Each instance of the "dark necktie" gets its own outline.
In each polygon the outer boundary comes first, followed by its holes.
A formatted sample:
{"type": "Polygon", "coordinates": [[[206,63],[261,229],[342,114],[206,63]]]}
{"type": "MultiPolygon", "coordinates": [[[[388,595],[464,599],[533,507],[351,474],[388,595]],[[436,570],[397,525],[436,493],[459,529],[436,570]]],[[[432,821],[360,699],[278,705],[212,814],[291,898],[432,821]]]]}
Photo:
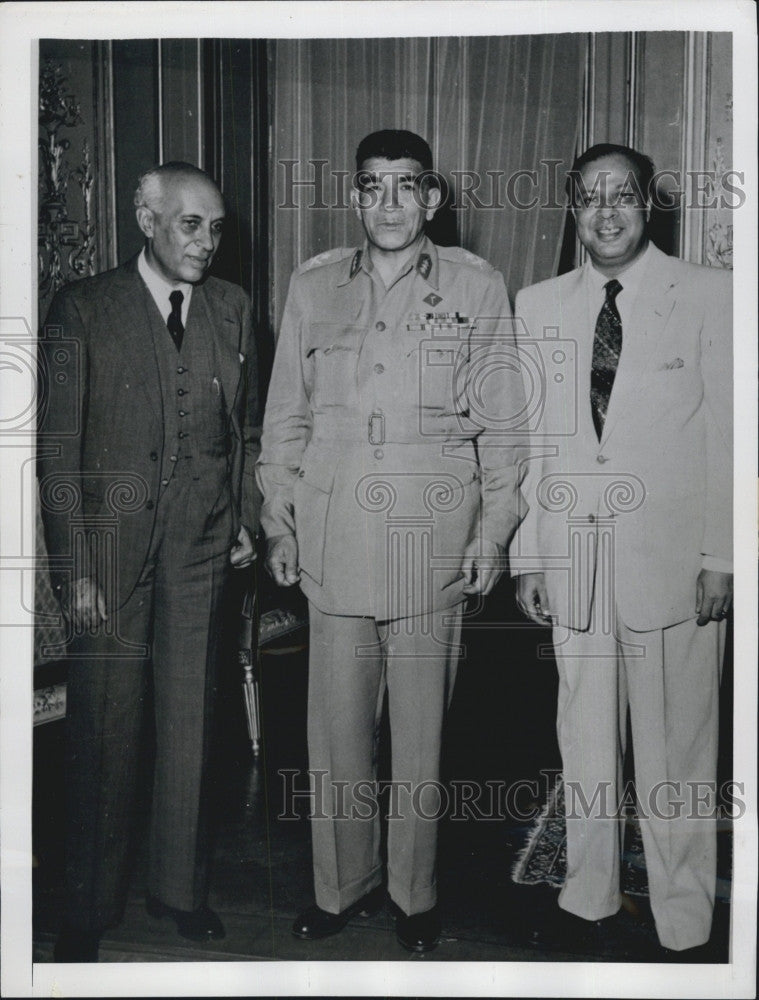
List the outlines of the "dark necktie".
{"type": "Polygon", "coordinates": [[[615,300],[622,287],[618,280],[613,279],[605,284],[606,297],[597,319],[593,344],[590,395],[592,415],[598,439],[601,439],[613,385],[622,348],[622,324],[615,300]]]}
{"type": "Polygon", "coordinates": [[[174,341],[177,351],[181,350],[182,341],[184,332],[184,328],[181,317],[181,308],[184,296],[180,290],[171,291],[169,298],[172,308],[167,321],[167,327],[174,341]]]}

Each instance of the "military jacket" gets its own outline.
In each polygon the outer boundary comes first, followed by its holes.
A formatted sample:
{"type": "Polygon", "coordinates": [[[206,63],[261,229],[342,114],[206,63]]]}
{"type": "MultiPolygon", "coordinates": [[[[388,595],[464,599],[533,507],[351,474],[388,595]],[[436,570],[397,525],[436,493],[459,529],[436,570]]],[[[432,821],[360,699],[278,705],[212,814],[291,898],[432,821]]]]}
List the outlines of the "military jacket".
{"type": "Polygon", "coordinates": [[[261,523],[269,537],[294,532],[298,543],[302,590],[325,613],[401,619],[456,604],[463,599],[462,555],[468,543],[480,537],[506,545],[516,525],[524,391],[514,341],[510,307],[503,279],[488,263],[460,248],[439,248],[425,238],[415,255],[387,289],[365,248],[332,250],[307,261],[293,274],[284,313],[269,390],[257,477],[264,496],[261,523]]]}

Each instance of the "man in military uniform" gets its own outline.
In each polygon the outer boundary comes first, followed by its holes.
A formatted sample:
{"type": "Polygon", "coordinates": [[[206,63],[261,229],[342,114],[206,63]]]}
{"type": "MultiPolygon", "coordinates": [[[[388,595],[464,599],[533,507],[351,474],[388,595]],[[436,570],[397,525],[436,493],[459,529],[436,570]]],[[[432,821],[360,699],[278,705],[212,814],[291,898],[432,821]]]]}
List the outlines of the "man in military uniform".
{"type": "Polygon", "coordinates": [[[268,397],[258,475],[265,498],[261,520],[268,538],[267,567],[280,586],[299,582],[310,603],[308,742],[314,797],[312,832],[316,904],[298,917],[292,931],[300,938],[315,939],[339,932],[355,914],[372,912],[381,905],[380,827],[376,799],[375,735],[387,689],[392,746],[392,790],[388,837],[387,888],[395,908],[397,939],[412,951],[433,949],[440,929],[436,908],[436,820],[442,803],[438,785],[442,724],[456,673],[463,604],[468,595],[489,593],[497,579],[504,549],[517,523],[518,488],[516,423],[523,408],[523,392],[510,325],[510,308],[503,280],[485,261],[459,248],[438,248],[423,234],[441,199],[427,142],[410,132],[389,130],[370,134],[358,146],[353,206],[367,236],[361,249],[337,249],[314,258],[294,272],[286,304],[268,397]]]}

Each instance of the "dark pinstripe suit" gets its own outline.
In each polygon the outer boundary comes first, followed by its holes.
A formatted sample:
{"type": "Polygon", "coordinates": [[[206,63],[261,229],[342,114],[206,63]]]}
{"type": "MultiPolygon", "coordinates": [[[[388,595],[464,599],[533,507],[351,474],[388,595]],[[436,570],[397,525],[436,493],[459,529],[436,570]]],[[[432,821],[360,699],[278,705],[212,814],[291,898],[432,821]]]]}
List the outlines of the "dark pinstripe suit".
{"type": "Polygon", "coordinates": [[[151,834],[149,890],[169,906],[188,911],[202,904],[207,891],[204,794],[220,609],[228,575],[229,553],[242,524],[254,528],[252,462],[255,456],[256,368],[248,299],[239,287],[211,278],[194,287],[180,355],[136,266],[136,259],[118,269],[73,285],[56,295],[48,315],[41,350],[52,371],[41,426],[39,469],[42,510],[54,585],[89,574],[81,553],[95,551],[110,618],[96,633],[72,637],[68,698],[67,921],[84,929],[99,930],[118,921],[126,896],[128,834],[135,792],[148,664],[152,665],[155,700],[156,753],[151,834]]]}

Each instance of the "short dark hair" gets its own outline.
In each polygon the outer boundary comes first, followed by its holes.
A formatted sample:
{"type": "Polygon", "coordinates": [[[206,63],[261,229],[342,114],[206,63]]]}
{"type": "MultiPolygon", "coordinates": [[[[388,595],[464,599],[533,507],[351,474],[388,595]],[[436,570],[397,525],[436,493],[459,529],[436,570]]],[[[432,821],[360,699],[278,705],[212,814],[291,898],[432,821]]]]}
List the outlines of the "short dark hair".
{"type": "Polygon", "coordinates": [[[398,129],[386,129],[373,132],[360,141],[356,153],[356,170],[360,171],[365,161],[373,157],[384,158],[390,160],[397,160],[406,158],[416,160],[425,172],[433,169],[432,153],[428,144],[422,137],[410,131],[398,129]]]}
{"type": "Polygon", "coordinates": [[[590,147],[575,158],[573,165],[567,176],[566,191],[571,204],[574,204],[575,187],[580,173],[585,166],[598,160],[611,156],[620,156],[626,159],[635,172],[638,186],[644,200],[652,197],[654,193],[652,189],[655,172],[655,166],[653,160],[648,156],[628,146],[609,143],[599,143],[590,147]]]}

